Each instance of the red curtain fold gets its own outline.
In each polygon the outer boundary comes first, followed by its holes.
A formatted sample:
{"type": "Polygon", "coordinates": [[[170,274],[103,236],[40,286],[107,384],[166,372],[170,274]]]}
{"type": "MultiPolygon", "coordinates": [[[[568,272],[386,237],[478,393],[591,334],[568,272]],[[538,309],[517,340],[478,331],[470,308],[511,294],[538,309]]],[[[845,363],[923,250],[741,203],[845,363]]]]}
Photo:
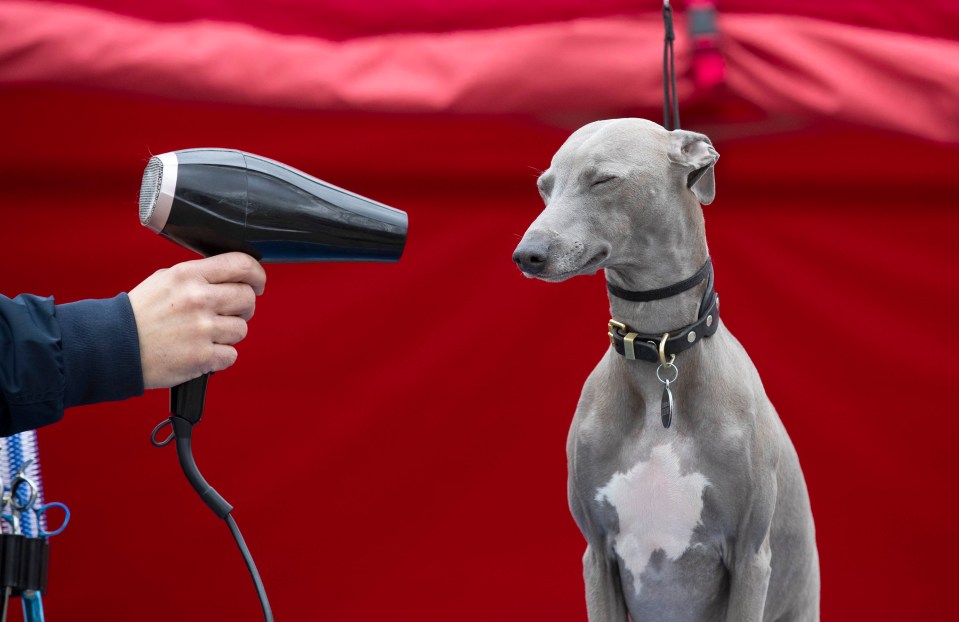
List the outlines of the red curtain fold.
{"type": "MultiPolygon", "coordinates": [[[[595,18],[484,31],[391,35],[334,42],[313,38],[284,36],[238,24],[209,21],[168,24],[129,18],[87,8],[15,2],[0,6],[0,84],[37,83],[102,89],[182,100],[274,106],[323,111],[426,112],[453,114],[520,114],[539,118],[581,121],[655,109],[660,99],[659,81],[661,21],[656,16],[595,18]]],[[[829,119],[910,134],[938,142],[959,143],[959,117],[953,104],[959,97],[959,42],[791,17],[732,14],[720,18],[721,46],[727,67],[726,89],[716,95],[693,93],[690,82],[680,81],[679,98],[742,104],[762,112],[763,118],[829,119]]],[[[680,45],[679,66],[688,65],[687,48],[680,45]]]]}

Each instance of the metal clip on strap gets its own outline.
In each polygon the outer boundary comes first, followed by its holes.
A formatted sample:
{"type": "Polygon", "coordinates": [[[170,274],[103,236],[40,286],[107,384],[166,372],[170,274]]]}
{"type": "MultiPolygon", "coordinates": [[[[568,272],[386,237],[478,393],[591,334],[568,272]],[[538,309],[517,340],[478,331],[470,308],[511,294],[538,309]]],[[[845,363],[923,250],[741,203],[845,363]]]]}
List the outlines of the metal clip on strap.
{"type": "Polygon", "coordinates": [[[612,319],[608,323],[609,329],[608,335],[611,343],[615,348],[617,341],[616,337],[619,330],[627,333],[622,337],[623,349],[623,353],[628,360],[636,360],[635,339],[639,334],[635,332],[628,332],[627,325],[612,319]]]}

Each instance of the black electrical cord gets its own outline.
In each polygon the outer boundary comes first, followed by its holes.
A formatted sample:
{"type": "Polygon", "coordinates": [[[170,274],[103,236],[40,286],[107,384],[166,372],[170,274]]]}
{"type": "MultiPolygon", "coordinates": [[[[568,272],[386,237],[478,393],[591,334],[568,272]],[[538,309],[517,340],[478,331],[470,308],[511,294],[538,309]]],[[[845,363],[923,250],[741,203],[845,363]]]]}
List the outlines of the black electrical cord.
{"type": "MultiPolygon", "coordinates": [[[[192,451],[192,435],[193,423],[179,416],[171,416],[168,421],[172,424],[179,463],[188,481],[204,502],[217,516],[226,522],[235,540],[253,581],[263,611],[264,621],[273,622],[273,615],[264,586],[251,554],[231,514],[232,506],[207,483],[197,468],[192,451]]],[[[161,426],[153,430],[155,435],[161,426]]]]}
{"type": "Polygon", "coordinates": [[[237,525],[231,514],[227,514],[225,520],[235,540],[254,583],[261,606],[263,610],[264,619],[268,622],[272,622],[273,616],[266,592],[258,571],[247,546],[237,525]]]}

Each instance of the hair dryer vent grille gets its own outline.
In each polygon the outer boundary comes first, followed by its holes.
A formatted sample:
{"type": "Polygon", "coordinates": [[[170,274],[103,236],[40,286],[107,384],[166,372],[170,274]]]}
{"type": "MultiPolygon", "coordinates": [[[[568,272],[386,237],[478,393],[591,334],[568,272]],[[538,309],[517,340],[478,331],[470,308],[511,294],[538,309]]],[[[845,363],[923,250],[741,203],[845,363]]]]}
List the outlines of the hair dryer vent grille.
{"type": "Polygon", "coordinates": [[[152,157],[149,162],[144,172],[139,195],[139,217],[142,225],[147,225],[152,215],[156,205],[160,190],[160,184],[163,173],[163,165],[161,160],[157,157],[152,157]]]}

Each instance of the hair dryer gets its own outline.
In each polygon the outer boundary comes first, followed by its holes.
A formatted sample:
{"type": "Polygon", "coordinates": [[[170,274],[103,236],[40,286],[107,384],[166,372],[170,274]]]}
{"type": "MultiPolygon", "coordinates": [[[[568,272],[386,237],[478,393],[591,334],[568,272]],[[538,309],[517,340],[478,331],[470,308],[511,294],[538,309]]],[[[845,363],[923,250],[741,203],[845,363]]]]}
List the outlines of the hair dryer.
{"type": "MultiPolygon", "coordinates": [[[[404,249],[408,222],[406,213],[337,187],[278,162],[244,152],[227,149],[187,149],[151,157],[143,174],[139,200],[140,223],[178,244],[206,256],[233,251],[244,252],[265,263],[286,263],[336,261],[398,261],[404,249]]],[[[207,483],[197,469],[191,449],[192,427],[201,420],[208,375],[171,388],[171,416],[152,431],[151,442],[162,447],[175,439],[179,462],[189,482],[214,513],[227,522],[253,578],[266,621],[272,621],[272,613],[260,578],[242,536],[230,514],[233,507],[207,483]],[[173,433],[163,441],[157,441],[157,432],[171,424],[173,433]]]]}
{"type": "Polygon", "coordinates": [[[289,263],[323,261],[397,261],[402,253],[407,233],[407,215],[403,212],[329,184],[278,162],[240,151],[227,149],[187,149],[151,157],[143,176],[139,202],[141,223],[172,241],[206,256],[233,251],[244,252],[265,263],[289,263]]]}

